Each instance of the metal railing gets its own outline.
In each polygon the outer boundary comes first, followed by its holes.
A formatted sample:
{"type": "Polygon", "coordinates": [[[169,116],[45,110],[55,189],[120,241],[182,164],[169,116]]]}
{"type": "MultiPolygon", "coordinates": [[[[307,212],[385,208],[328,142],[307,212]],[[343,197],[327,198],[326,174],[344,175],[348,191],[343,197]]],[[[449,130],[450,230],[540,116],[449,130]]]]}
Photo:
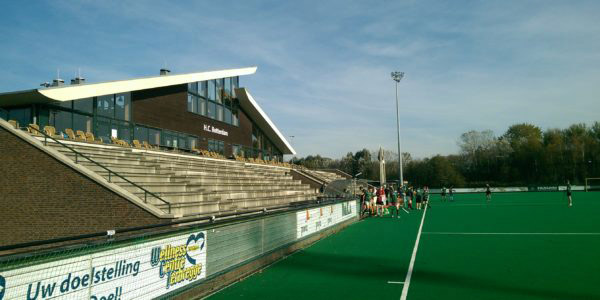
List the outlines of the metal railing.
{"type": "Polygon", "coordinates": [[[144,192],[144,203],[147,203],[148,194],[149,195],[157,199],[168,206],[168,213],[171,213],[171,203],[163,199],[159,196],[149,191],[143,187],[126,178],[125,177],[95,161],[87,156],[64,143],[61,142],[41,130],[31,126],[28,126],[29,129],[38,132],[44,136],[44,145],[47,146],[47,139],[49,138],[54,141],[54,142],[71,151],[75,154],[75,163],[78,164],[79,162],[79,156],[83,157],[95,165],[103,169],[108,172],[108,182],[112,182],[111,175],[119,178],[139,189],[144,192]]]}

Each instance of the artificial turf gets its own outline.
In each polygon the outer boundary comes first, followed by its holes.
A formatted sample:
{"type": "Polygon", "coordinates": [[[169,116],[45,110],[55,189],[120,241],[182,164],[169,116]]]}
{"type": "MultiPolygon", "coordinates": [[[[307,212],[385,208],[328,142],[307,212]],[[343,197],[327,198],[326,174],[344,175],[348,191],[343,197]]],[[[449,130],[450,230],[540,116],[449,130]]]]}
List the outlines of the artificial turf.
{"type": "MultiPolygon", "coordinates": [[[[600,299],[600,192],[574,192],[574,207],[568,207],[563,193],[554,192],[524,193],[496,193],[489,205],[482,194],[456,194],[453,202],[441,202],[439,196],[433,196],[424,223],[407,299],[600,299]]],[[[210,299],[380,299],[399,299],[404,285],[390,282],[404,282],[423,211],[411,211],[409,215],[401,212],[401,218],[368,218],[299,252],[240,282],[212,295],[210,299]]]]}

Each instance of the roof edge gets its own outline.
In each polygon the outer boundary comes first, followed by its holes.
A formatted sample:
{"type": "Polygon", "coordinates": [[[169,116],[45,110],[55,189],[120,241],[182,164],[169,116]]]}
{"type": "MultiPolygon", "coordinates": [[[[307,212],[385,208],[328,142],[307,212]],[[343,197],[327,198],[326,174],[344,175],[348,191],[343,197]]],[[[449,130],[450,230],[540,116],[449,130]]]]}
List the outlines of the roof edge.
{"type": "Polygon", "coordinates": [[[58,101],[67,101],[98,96],[162,87],[187,83],[227,77],[250,75],[256,73],[257,66],[243,68],[219,70],[213,71],[181,74],[167,75],[160,75],[148,77],[95,83],[90,83],[47,88],[35,90],[47,98],[58,101]]]}

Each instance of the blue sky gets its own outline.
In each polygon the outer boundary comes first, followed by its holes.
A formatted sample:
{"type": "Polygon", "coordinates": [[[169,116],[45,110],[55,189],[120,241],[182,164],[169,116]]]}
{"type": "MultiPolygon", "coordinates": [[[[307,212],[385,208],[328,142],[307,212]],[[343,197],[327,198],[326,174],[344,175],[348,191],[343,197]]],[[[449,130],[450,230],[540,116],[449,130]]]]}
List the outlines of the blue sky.
{"type": "Polygon", "coordinates": [[[573,123],[600,121],[600,1],[46,1],[12,1],[3,3],[0,15],[0,92],[34,88],[40,83],[52,79],[60,67],[62,79],[75,77],[78,67],[89,82],[94,82],[153,75],[165,64],[175,73],[253,66],[258,66],[257,74],[240,78],[285,136],[296,136],[290,140],[300,156],[319,154],[335,158],[364,147],[396,149],[395,90],[390,71],[404,71],[407,75],[400,85],[402,148],[416,157],[458,152],[456,141],[462,132],[489,129],[500,135],[512,124],[529,121],[543,128],[565,127],[573,123]]]}

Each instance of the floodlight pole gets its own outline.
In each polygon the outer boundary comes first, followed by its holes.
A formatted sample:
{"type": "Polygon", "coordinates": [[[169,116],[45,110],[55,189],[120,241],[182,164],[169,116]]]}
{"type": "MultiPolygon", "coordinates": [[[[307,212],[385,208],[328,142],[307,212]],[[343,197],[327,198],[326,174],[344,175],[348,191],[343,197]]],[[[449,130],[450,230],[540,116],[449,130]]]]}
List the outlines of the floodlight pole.
{"type": "Polygon", "coordinates": [[[391,75],[392,79],[396,82],[396,99],[397,121],[397,136],[398,148],[399,170],[399,179],[400,181],[399,186],[403,186],[404,181],[403,180],[403,167],[401,147],[400,136],[399,112],[398,95],[398,85],[404,76],[404,72],[392,72],[391,75]]]}

